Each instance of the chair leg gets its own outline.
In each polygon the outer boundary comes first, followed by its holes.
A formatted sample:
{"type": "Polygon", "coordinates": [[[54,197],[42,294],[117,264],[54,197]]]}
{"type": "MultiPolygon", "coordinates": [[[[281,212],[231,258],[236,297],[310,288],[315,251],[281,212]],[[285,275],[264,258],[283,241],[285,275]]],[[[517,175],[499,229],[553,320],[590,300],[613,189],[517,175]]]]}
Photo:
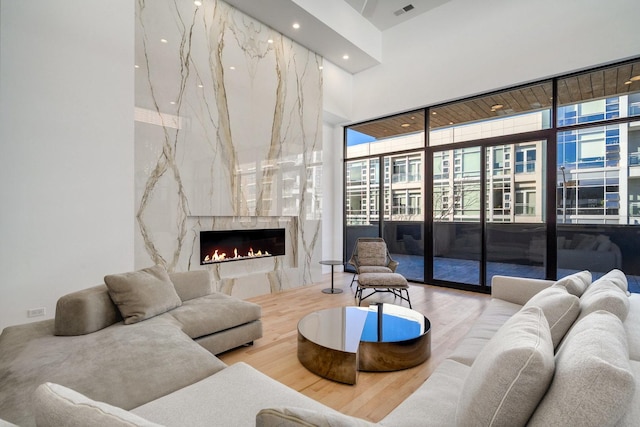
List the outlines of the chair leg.
{"type": "Polygon", "coordinates": [[[352,280],[350,284],[350,288],[351,288],[354,282],[355,281],[356,281],[357,272],[356,274],[355,272],[352,278],[352,280]]]}
{"type": "MultiPolygon", "coordinates": [[[[409,294],[408,289],[405,289],[406,295],[406,299],[409,305],[410,309],[412,309],[412,307],[409,294]]],[[[402,295],[402,290],[400,292],[402,295]]]]}

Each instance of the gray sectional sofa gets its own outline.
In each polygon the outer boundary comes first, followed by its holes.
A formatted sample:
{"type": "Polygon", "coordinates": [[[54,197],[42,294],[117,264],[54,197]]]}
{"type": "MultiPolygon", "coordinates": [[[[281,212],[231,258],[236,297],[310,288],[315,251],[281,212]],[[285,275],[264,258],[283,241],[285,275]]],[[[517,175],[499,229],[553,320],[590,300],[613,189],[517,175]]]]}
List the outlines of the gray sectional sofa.
{"type": "Polygon", "coordinates": [[[212,291],[212,280],[207,270],[168,274],[163,268],[157,266],[135,272],[105,276],[105,284],[65,295],[58,300],[55,319],[4,328],[0,337],[0,418],[22,426],[34,425],[33,394],[41,383],[53,382],[75,390],[92,398],[125,409],[132,409],[208,377],[227,366],[214,355],[254,341],[262,336],[261,306],[212,291]]]}
{"type": "MultiPolygon", "coordinates": [[[[140,357],[151,349],[148,339],[164,339],[163,346],[171,346],[158,357],[149,353],[143,375],[136,377],[148,388],[157,388],[157,397],[147,393],[143,404],[129,396],[126,402],[108,401],[118,389],[123,392],[127,385],[113,381],[92,387],[68,378],[70,366],[64,366],[65,375],[53,376],[57,368],[51,367],[49,375],[29,380],[31,397],[22,392],[21,399],[30,399],[28,422],[43,426],[64,425],[143,425],[192,426],[207,425],[310,426],[433,426],[502,425],[625,426],[638,425],[640,412],[640,295],[627,293],[626,276],[616,269],[593,283],[589,272],[581,272],[556,282],[512,277],[493,277],[492,298],[487,308],[458,346],[421,387],[377,424],[341,414],[273,380],[241,362],[225,368],[210,352],[201,353],[196,346],[185,347],[190,338],[174,334],[164,338],[172,324],[164,314],[141,322],[152,322],[154,335],[142,334],[135,343],[146,350],[131,356],[140,357]],[[176,375],[176,364],[183,366],[182,375],[195,369],[200,380],[181,378],[183,383],[160,390],[156,384],[164,375],[176,375]],[[192,352],[185,361],[175,351],[192,352]],[[34,392],[33,385],[43,382],[34,392]]],[[[37,333],[22,339],[26,343],[21,351],[27,361],[14,356],[12,372],[29,375],[29,367],[38,371],[47,359],[43,353],[48,343],[39,343],[37,333]]],[[[0,379],[6,378],[8,368],[3,335],[0,339],[0,379]]],[[[98,376],[90,359],[76,361],[80,370],[98,376]]],[[[16,422],[6,411],[6,401],[2,400],[0,417],[16,422]]],[[[119,364],[128,365],[128,358],[119,353],[119,364]]],[[[6,400],[4,383],[0,395],[6,400]]],[[[106,374],[92,382],[102,382],[106,374]]],[[[108,351],[112,359],[118,354],[108,351]]]]}

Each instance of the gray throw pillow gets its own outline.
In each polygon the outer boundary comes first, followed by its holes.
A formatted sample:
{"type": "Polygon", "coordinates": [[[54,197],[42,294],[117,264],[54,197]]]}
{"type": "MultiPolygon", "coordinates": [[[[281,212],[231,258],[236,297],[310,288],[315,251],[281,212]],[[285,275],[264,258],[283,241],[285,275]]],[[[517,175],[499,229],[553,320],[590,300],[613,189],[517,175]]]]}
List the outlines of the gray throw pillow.
{"type": "Polygon", "coordinates": [[[617,269],[613,269],[606,274],[592,283],[596,284],[601,281],[609,281],[619,287],[623,292],[629,296],[628,289],[628,282],[625,274],[621,271],[617,269]]]}
{"type": "Polygon", "coordinates": [[[580,299],[576,296],[569,293],[563,287],[551,287],[541,291],[530,299],[524,307],[536,306],[542,309],[549,325],[554,348],[558,346],[561,341],[580,313],[580,299]]]}
{"type": "Polygon", "coordinates": [[[132,324],[168,311],[181,305],[182,303],[165,269],[160,265],[136,271],[105,276],[104,280],[113,301],[117,306],[126,324],[132,324]]]}
{"type": "Polygon", "coordinates": [[[312,427],[337,427],[341,426],[360,427],[371,427],[380,425],[357,418],[337,413],[329,413],[300,408],[288,407],[283,407],[279,408],[268,408],[260,410],[256,417],[256,427],[283,427],[287,426],[312,427]]]}
{"type": "Polygon", "coordinates": [[[588,270],[584,270],[564,277],[557,281],[552,287],[564,287],[569,293],[578,297],[581,297],[592,281],[592,274],[588,270]]]}
{"type": "Polygon", "coordinates": [[[113,427],[130,427],[134,426],[147,427],[161,427],[157,424],[153,423],[127,411],[102,402],[95,401],[75,391],[60,385],[51,383],[43,383],[35,391],[34,407],[35,419],[37,427],[51,427],[66,426],[71,427],[90,426],[113,427]]]}
{"type": "Polygon", "coordinates": [[[209,270],[200,270],[181,272],[169,273],[169,277],[173,284],[177,293],[183,302],[210,294],[212,293],[212,282],[209,270]]]}
{"type": "Polygon", "coordinates": [[[543,312],[539,307],[523,307],[502,326],[480,352],[472,365],[459,398],[456,414],[456,424],[462,426],[524,426],[546,391],[554,372],[554,351],[548,324],[543,312]]]}
{"type": "Polygon", "coordinates": [[[581,311],[580,317],[583,317],[590,313],[600,310],[604,310],[616,315],[622,321],[624,322],[629,312],[630,302],[625,292],[621,290],[620,286],[615,283],[611,280],[604,280],[602,278],[591,284],[580,299],[581,311]]]}
{"type": "Polygon", "coordinates": [[[634,376],[630,366],[628,346],[624,327],[619,319],[613,314],[603,311],[597,311],[579,320],[567,335],[557,354],[555,375],[549,389],[531,418],[529,426],[614,426],[627,411],[634,393],[635,383],[634,376]]]}

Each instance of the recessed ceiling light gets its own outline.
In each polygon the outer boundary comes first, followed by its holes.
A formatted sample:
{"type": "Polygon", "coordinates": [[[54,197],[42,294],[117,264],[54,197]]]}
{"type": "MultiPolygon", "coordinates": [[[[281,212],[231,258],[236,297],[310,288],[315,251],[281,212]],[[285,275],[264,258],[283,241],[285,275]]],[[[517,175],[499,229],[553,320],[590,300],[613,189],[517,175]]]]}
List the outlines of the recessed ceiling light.
{"type": "Polygon", "coordinates": [[[344,54],[346,55],[342,55],[344,56],[342,57],[344,60],[348,60],[349,59],[349,55],[348,54],[344,54]]]}
{"type": "Polygon", "coordinates": [[[171,105],[175,105],[177,103],[175,101],[171,101],[170,103],[171,105]]]}
{"type": "Polygon", "coordinates": [[[297,23],[293,23],[292,27],[295,29],[299,29],[300,28],[300,24],[296,22],[297,23]]]}
{"type": "Polygon", "coordinates": [[[455,124],[453,122],[449,122],[449,125],[455,124]]]}
{"type": "Polygon", "coordinates": [[[133,66],[137,69],[141,67],[140,66],[136,64],[133,66]]]}
{"type": "Polygon", "coordinates": [[[195,0],[194,3],[194,5],[199,7],[200,6],[202,5],[202,2],[198,0],[195,0]]]}
{"type": "Polygon", "coordinates": [[[437,112],[433,111],[432,114],[433,115],[437,115],[437,112]]]}
{"type": "Polygon", "coordinates": [[[491,111],[495,111],[503,108],[505,106],[501,104],[496,104],[491,106],[491,111]]]}
{"type": "Polygon", "coordinates": [[[236,69],[235,66],[231,66],[229,67],[231,70],[235,70],[236,69]]]}
{"type": "Polygon", "coordinates": [[[198,84],[199,89],[200,88],[203,88],[204,86],[202,84],[198,84]]]}
{"type": "Polygon", "coordinates": [[[407,123],[403,123],[402,122],[401,127],[406,128],[411,126],[411,124],[407,123]]]}
{"type": "Polygon", "coordinates": [[[163,38],[164,39],[159,40],[163,43],[168,43],[168,40],[163,38]]]}
{"type": "Polygon", "coordinates": [[[633,82],[634,81],[640,81],[640,75],[636,75],[636,76],[631,77],[629,80],[633,82]]]}
{"type": "Polygon", "coordinates": [[[629,85],[633,83],[631,80],[629,80],[624,83],[625,85],[629,85]]]}
{"type": "Polygon", "coordinates": [[[269,39],[266,41],[270,44],[272,44],[274,42],[273,39],[269,39]]]}
{"type": "Polygon", "coordinates": [[[323,70],[323,66],[321,64],[318,68],[319,70],[323,70]]]}

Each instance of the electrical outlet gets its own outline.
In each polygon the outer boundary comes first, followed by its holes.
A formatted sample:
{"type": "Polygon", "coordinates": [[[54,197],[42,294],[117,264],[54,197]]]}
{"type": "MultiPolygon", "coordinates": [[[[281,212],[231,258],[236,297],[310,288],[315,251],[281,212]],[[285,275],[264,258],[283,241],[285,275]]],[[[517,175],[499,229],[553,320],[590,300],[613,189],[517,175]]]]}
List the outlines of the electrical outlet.
{"type": "Polygon", "coordinates": [[[31,318],[36,317],[40,317],[45,315],[45,309],[43,306],[42,308],[38,308],[30,309],[27,310],[27,317],[31,318]]]}

